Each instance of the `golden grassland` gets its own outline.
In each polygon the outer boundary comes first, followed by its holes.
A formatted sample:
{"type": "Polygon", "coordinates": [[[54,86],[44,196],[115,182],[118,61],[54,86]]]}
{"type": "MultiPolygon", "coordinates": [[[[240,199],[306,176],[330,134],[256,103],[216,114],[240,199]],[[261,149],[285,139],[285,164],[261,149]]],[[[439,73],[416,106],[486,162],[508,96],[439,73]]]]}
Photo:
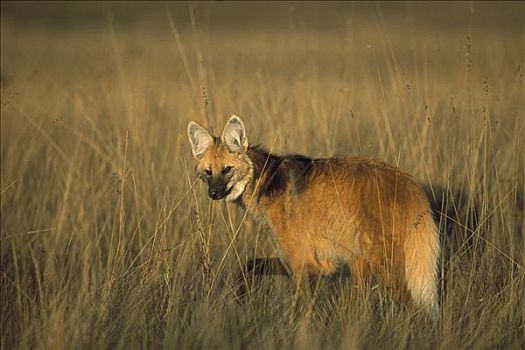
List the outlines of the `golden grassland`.
{"type": "Polygon", "coordinates": [[[519,3],[454,5],[367,4],[329,5],[302,4],[202,5],[67,5],[33,8],[3,3],[1,30],[1,348],[308,348],[522,348],[525,344],[525,267],[524,208],[525,172],[524,5],[519,3]],[[267,228],[233,205],[208,200],[203,184],[196,183],[186,127],[190,119],[212,127],[217,134],[233,112],[244,118],[250,142],[264,144],[276,153],[303,153],[311,156],[364,155],[383,159],[412,173],[427,190],[435,209],[444,247],[440,267],[441,322],[434,324],[414,308],[401,306],[380,283],[370,285],[365,297],[358,295],[347,275],[320,280],[307,302],[295,303],[292,281],[284,277],[256,278],[242,302],[237,297],[237,274],[250,257],[277,255],[267,228]]]}

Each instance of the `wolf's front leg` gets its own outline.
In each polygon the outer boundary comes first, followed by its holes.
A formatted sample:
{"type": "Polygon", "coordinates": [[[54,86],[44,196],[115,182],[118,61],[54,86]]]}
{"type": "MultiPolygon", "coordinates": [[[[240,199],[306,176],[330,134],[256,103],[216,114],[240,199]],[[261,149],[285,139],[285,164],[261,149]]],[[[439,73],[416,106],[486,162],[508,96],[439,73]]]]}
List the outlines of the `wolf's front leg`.
{"type": "Polygon", "coordinates": [[[273,257],[275,258],[256,258],[248,260],[243,270],[239,274],[237,280],[239,284],[237,291],[237,295],[240,297],[246,295],[248,289],[252,282],[253,278],[257,275],[281,275],[290,276],[289,269],[279,258],[273,257]]]}
{"type": "Polygon", "coordinates": [[[310,277],[312,277],[312,271],[310,271],[305,259],[304,260],[304,256],[298,255],[293,256],[288,256],[288,262],[294,282],[295,288],[295,297],[299,298],[303,297],[309,294],[310,290],[310,277]]]}

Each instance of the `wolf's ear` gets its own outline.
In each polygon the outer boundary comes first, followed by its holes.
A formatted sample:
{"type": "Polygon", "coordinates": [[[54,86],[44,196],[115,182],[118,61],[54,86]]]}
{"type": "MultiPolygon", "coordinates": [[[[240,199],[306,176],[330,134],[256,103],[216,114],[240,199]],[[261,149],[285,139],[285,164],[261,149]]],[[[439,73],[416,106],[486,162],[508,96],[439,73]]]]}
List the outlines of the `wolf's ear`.
{"type": "Polygon", "coordinates": [[[194,157],[198,158],[202,156],[206,152],[213,142],[213,138],[207,130],[195,122],[191,121],[188,125],[187,131],[188,135],[192,148],[192,152],[194,157]]]}
{"type": "Polygon", "coordinates": [[[222,141],[227,147],[231,152],[241,153],[245,152],[248,148],[248,141],[247,139],[244,125],[241,119],[238,116],[234,115],[228,120],[221,137],[222,141]]]}

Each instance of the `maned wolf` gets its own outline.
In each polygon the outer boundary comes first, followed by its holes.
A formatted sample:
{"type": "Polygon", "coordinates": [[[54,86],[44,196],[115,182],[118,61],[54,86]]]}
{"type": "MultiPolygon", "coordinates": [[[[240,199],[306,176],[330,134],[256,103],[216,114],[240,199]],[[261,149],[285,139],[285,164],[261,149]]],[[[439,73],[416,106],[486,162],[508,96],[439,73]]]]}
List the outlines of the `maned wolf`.
{"type": "Polygon", "coordinates": [[[190,122],[187,129],[194,157],[198,160],[197,173],[208,186],[208,196],[215,200],[223,199],[236,202],[270,226],[284,263],[293,275],[298,288],[305,274],[316,275],[328,275],[347,263],[353,276],[360,285],[371,275],[375,275],[404,295],[410,295],[413,302],[427,310],[435,318],[438,313],[437,288],[437,267],[440,245],[438,234],[425,194],[409,175],[383,162],[367,158],[333,158],[313,159],[298,155],[279,156],[271,154],[261,147],[249,145],[242,120],[234,115],[228,121],[220,138],[214,136],[196,122],[190,122]]]}

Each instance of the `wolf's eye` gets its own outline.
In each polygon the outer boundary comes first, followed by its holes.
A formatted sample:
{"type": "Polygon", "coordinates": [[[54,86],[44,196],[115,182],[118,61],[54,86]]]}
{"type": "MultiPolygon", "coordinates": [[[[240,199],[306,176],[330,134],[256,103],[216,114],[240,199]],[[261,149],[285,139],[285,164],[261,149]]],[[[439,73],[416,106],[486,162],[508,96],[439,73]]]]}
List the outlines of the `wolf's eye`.
{"type": "Polygon", "coordinates": [[[225,175],[231,172],[232,168],[231,166],[227,166],[223,168],[221,172],[225,175]]]}
{"type": "Polygon", "coordinates": [[[212,171],[209,169],[205,169],[203,173],[205,177],[210,177],[212,175],[212,171]]]}

